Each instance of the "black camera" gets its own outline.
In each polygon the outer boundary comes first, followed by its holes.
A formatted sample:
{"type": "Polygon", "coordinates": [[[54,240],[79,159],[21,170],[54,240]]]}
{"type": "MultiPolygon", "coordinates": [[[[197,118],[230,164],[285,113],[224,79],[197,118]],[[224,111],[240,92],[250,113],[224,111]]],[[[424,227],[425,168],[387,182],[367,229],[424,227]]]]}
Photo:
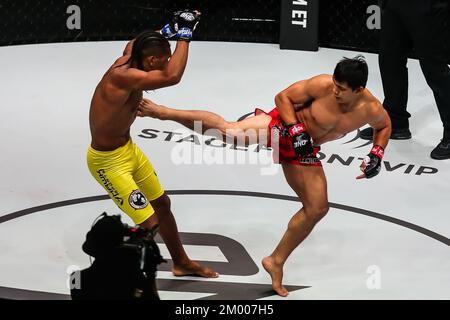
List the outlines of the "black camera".
{"type": "MultiPolygon", "coordinates": [[[[140,227],[131,227],[121,222],[120,215],[109,216],[104,212],[99,220],[95,223],[87,234],[86,239],[82,246],[83,251],[96,259],[89,268],[79,271],[79,287],[71,288],[71,296],[73,300],[89,300],[108,299],[133,300],[137,299],[154,300],[159,300],[155,281],[157,268],[160,263],[165,262],[154,239],[155,229],[150,230],[140,227]]],[[[70,276],[76,277],[77,273],[70,276]]]]}

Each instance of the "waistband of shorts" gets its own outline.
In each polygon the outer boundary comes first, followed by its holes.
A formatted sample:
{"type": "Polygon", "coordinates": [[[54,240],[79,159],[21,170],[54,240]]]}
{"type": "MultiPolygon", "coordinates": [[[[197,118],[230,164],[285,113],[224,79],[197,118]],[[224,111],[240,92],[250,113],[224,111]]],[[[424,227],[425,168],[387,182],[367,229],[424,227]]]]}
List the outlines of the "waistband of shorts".
{"type": "Polygon", "coordinates": [[[133,143],[132,139],[130,138],[126,144],[113,150],[109,151],[103,151],[94,149],[91,145],[89,145],[88,152],[95,155],[102,156],[109,156],[116,155],[120,154],[124,152],[132,147],[133,143]]]}

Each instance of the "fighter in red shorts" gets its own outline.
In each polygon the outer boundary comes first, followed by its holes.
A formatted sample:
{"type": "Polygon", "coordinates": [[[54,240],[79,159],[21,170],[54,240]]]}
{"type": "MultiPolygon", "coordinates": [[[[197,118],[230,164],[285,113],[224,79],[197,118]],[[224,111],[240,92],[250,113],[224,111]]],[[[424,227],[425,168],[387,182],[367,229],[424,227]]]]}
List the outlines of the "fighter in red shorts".
{"type": "Polygon", "coordinates": [[[327,194],[327,184],[323,169],[316,155],[321,144],[335,140],[367,124],[374,129],[374,145],[361,165],[362,174],[356,179],[371,178],[380,173],[383,154],[391,133],[391,123],[388,115],[379,101],[365,88],[368,76],[368,67],[362,56],[351,59],[345,58],[336,65],[333,75],[321,75],[294,83],[286,89],[277,94],[275,98],[276,108],[267,114],[258,109],[254,116],[238,122],[227,122],[220,116],[211,112],[194,110],[177,110],[156,104],[145,99],[140,104],[138,115],[179,122],[190,129],[196,129],[193,122],[202,121],[202,133],[208,134],[205,130],[217,129],[222,137],[231,137],[246,144],[254,143],[267,144],[274,149],[274,161],[281,163],[287,182],[300,198],[303,206],[291,219],[287,229],[275,250],[262,260],[262,265],[272,278],[272,287],[281,296],[286,296],[288,292],[282,285],[283,267],[288,257],[293,251],[310,233],[318,221],[325,216],[329,209],[327,194]]]}
{"type": "Polygon", "coordinates": [[[279,146],[275,146],[273,154],[273,159],[275,163],[288,163],[306,166],[322,166],[321,161],[317,158],[317,154],[320,150],[320,146],[313,146],[312,153],[310,149],[303,155],[297,155],[293,145],[292,137],[288,127],[283,122],[277,108],[275,108],[267,114],[262,110],[256,107],[255,112],[255,116],[264,113],[268,115],[272,118],[268,126],[271,134],[268,137],[267,146],[273,148],[272,141],[275,136],[279,146]]]}

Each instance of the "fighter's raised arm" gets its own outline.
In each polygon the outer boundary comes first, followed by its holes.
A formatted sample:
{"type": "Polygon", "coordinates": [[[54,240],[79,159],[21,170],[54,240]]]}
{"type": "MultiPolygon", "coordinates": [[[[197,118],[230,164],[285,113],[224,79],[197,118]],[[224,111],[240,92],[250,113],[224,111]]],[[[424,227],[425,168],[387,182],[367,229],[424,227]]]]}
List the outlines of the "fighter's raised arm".
{"type": "MultiPolygon", "coordinates": [[[[141,66],[132,63],[133,68],[119,69],[112,73],[113,77],[112,80],[114,84],[121,88],[131,90],[151,90],[174,85],[180,82],[184,72],[187,63],[189,44],[188,42],[179,40],[172,56],[170,53],[170,47],[153,47],[154,52],[150,53],[141,66]],[[144,71],[147,69],[152,69],[149,71],[144,71]]],[[[135,53],[135,57],[131,55],[132,62],[140,54],[135,53]]],[[[157,42],[157,38],[146,40],[157,42]]]]}
{"type": "Polygon", "coordinates": [[[174,85],[180,82],[186,66],[188,58],[189,44],[200,18],[201,12],[188,10],[175,12],[171,21],[165,25],[162,29],[156,32],[145,32],[129,42],[126,47],[123,54],[128,57],[127,63],[131,64],[129,68],[117,68],[113,69],[111,80],[118,87],[127,90],[151,90],[174,85]],[[172,38],[178,40],[173,55],[171,53],[169,44],[167,39],[172,38]]]}

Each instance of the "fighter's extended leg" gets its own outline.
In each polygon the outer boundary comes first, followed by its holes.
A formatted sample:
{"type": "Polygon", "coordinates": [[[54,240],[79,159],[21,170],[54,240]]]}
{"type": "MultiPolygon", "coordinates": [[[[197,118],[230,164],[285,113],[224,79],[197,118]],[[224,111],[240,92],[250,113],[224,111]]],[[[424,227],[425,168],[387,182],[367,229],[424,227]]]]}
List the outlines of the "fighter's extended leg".
{"type": "Polygon", "coordinates": [[[329,207],[327,196],[327,190],[326,179],[322,167],[309,166],[309,167],[283,163],[283,169],[287,182],[299,197],[303,204],[303,208],[294,215],[289,222],[288,227],[278,245],[271,255],[262,260],[263,266],[270,275],[272,279],[272,288],[281,296],[288,296],[288,291],[282,286],[283,266],[289,256],[292,252],[309,234],[320,219],[325,216],[328,211],[329,207]]]}
{"type": "Polygon", "coordinates": [[[199,110],[179,110],[156,104],[148,99],[143,99],[139,107],[138,112],[138,116],[146,116],[156,118],[162,120],[169,120],[177,122],[192,130],[200,134],[212,135],[225,141],[246,145],[259,143],[264,144],[268,141],[268,134],[269,136],[268,126],[271,120],[270,116],[266,114],[262,114],[255,116],[236,122],[229,122],[219,115],[211,112],[199,110]]]}

